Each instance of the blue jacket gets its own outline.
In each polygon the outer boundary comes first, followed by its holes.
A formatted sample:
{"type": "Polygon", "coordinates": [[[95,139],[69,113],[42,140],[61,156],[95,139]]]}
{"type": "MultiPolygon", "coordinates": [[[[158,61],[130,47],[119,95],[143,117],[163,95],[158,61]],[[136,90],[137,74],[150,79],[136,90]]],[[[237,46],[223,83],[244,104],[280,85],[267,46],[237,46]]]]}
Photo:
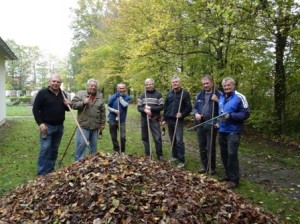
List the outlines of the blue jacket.
{"type": "MultiPolygon", "coordinates": [[[[193,109],[193,113],[196,114],[196,113],[204,115],[203,114],[202,109],[203,109],[205,102],[205,91],[203,90],[198,93],[197,93],[193,109]]],[[[218,103],[212,101],[214,100],[209,100],[209,105],[208,103],[209,108],[208,111],[210,111],[209,117],[205,117],[205,120],[202,121],[208,120],[212,118],[212,109],[213,103],[214,103],[215,109],[214,107],[214,112],[213,117],[217,116],[219,112],[218,107],[218,103]]],[[[222,92],[218,90],[215,90],[214,93],[218,98],[219,99],[222,94],[222,92]]]]}
{"type": "Polygon", "coordinates": [[[240,93],[236,91],[234,91],[227,99],[225,95],[226,94],[221,95],[219,99],[219,116],[223,113],[227,113],[229,114],[229,118],[225,120],[220,119],[219,126],[219,132],[230,133],[240,133],[242,132],[244,120],[246,120],[250,115],[249,109],[248,107],[248,103],[245,96],[240,93]]]}
{"type": "Polygon", "coordinates": [[[122,122],[122,123],[126,121],[127,111],[128,105],[131,99],[131,97],[127,95],[122,95],[122,96],[118,93],[114,93],[110,98],[108,104],[108,110],[110,111],[108,115],[108,119],[111,120],[116,120],[117,115],[111,110],[118,110],[118,106],[119,107],[120,113],[120,122],[122,122]],[[118,103],[120,96],[121,97],[125,103],[123,106],[121,100],[120,101],[119,106],[118,103]]]}
{"type": "Polygon", "coordinates": [[[182,113],[182,118],[179,119],[184,119],[185,117],[189,115],[192,110],[191,100],[190,97],[189,93],[185,90],[181,89],[180,91],[176,92],[173,90],[172,90],[167,94],[165,103],[164,108],[164,113],[163,115],[164,119],[162,120],[176,119],[176,115],[178,112],[178,110],[180,102],[181,94],[184,94],[182,96],[182,100],[180,110],[181,115],[182,113]]]}

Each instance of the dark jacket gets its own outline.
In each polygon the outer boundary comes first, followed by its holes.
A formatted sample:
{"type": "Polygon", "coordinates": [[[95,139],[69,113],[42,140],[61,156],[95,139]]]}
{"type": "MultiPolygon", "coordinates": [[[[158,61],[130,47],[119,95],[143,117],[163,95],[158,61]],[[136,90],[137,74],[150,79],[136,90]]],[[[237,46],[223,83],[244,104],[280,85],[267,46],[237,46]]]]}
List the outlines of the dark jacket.
{"type": "Polygon", "coordinates": [[[235,90],[227,99],[225,95],[221,95],[220,99],[219,100],[219,116],[223,113],[227,113],[229,114],[229,118],[225,120],[220,119],[219,126],[219,132],[230,133],[241,133],[242,131],[244,120],[246,120],[250,115],[248,105],[248,103],[245,96],[236,91],[235,90]]]}
{"type": "Polygon", "coordinates": [[[107,107],[108,105],[108,110],[110,111],[108,117],[109,120],[116,120],[117,114],[111,111],[112,110],[120,110],[120,122],[125,122],[126,120],[128,104],[130,102],[131,98],[130,96],[126,95],[122,95],[122,97],[119,93],[115,93],[110,97],[107,107]],[[127,106],[122,105],[122,103],[118,100],[121,96],[124,101],[125,101],[127,106]]]}
{"type": "MultiPolygon", "coordinates": [[[[195,101],[193,109],[193,114],[197,114],[196,113],[204,115],[203,114],[202,109],[203,109],[205,102],[205,90],[203,90],[196,94],[196,96],[195,101]]],[[[205,117],[203,121],[208,120],[212,118],[212,113],[213,105],[214,103],[214,112],[213,117],[217,116],[219,112],[218,107],[218,102],[214,102],[211,98],[212,94],[215,94],[218,98],[219,99],[222,94],[222,92],[218,90],[214,90],[214,92],[210,94],[210,98],[208,106],[209,107],[208,111],[210,111],[209,115],[205,117]]]]}
{"type": "Polygon", "coordinates": [[[145,96],[145,92],[143,92],[138,100],[138,110],[141,114],[142,117],[146,117],[146,112],[145,114],[144,110],[146,104],[151,107],[151,118],[158,120],[160,119],[160,111],[164,110],[163,109],[163,101],[162,94],[158,91],[155,89],[151,91],[146,91],[146,98],[145,96]]]}
{"type": "Polygon", "coordinates": [[[45,89],[40,90],[36,96],[34,102],[32,111],[37,124],[39,125],[43,123],[45,123],[53,125],[62,125],[65,119],[65,111],[69,111],[69,109],[64,103],[64,99],[61,90],[57,96],[48,88],[43,88],[45,89]]]}
{"type": "Polygon", "coordinates": [[[181,94],[183,94],[182,97],[181,105],[180,110],[179,112],[182,114],[182,118],[179,119],[184,119],[185,117],[189,115],[192,110],[192,108],[190,96],[188,92],[182,89],[180,91],[176,92],[173,90],[168,93],[166,97],[166,100],[164,106],[164,112],[163,114],[164,118],[162,119],[166,120],[171,119],[176,119],[176,115],[178,112],[180,102],[181,94]]]}

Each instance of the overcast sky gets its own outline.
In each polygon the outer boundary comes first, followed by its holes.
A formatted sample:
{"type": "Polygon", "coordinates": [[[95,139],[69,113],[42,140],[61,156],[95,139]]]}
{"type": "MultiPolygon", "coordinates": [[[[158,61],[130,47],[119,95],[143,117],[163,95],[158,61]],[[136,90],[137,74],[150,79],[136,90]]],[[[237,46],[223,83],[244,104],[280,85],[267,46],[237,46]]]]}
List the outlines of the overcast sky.
{"type": "Polygon", "coordinates": [[[0,37],[4,40],[11,39],[15,40],[17,44],[29,46],[39,46],[42,51],[53,54],[61,58],[67,56],[71,45],[72,32],[69,27],[71,22],[70,12],[69,7],[75,8],[77,0],[0,0],[0,37]]]}

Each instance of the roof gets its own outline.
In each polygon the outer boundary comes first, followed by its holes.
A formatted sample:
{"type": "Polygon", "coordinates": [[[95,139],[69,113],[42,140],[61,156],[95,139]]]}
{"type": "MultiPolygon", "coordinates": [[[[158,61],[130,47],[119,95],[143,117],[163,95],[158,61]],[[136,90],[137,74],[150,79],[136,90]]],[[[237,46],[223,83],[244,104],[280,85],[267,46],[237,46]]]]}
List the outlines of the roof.
{"type": "Polygon", "coordinates": [[[19,59],[17,57],[4,41],[3,41],[1,37],[0,38],[0,54],[4,55],[5,59],[10,60],[15,60],[19,59]]]}

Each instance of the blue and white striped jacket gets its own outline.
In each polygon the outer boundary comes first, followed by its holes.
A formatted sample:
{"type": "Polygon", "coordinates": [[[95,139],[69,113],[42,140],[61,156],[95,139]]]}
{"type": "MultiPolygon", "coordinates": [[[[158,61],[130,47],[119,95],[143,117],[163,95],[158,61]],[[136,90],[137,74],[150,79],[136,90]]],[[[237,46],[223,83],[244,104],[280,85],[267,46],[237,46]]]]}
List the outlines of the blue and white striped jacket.
{"type": "Polygon", "coordinates": [[[225,120],[221,120],[219,123],[219,132],[230,133],[240,133],[242,132],[244,120],[246,120],[250,115],[250,113],[248,103],[245,96],[242,94],[236,91],[234,91],[230,96],[226,98],[225,94],[222,94],[219,99],[219,116],[223,113],[227,113],[229,114],[229,118],[225,120]]]}

